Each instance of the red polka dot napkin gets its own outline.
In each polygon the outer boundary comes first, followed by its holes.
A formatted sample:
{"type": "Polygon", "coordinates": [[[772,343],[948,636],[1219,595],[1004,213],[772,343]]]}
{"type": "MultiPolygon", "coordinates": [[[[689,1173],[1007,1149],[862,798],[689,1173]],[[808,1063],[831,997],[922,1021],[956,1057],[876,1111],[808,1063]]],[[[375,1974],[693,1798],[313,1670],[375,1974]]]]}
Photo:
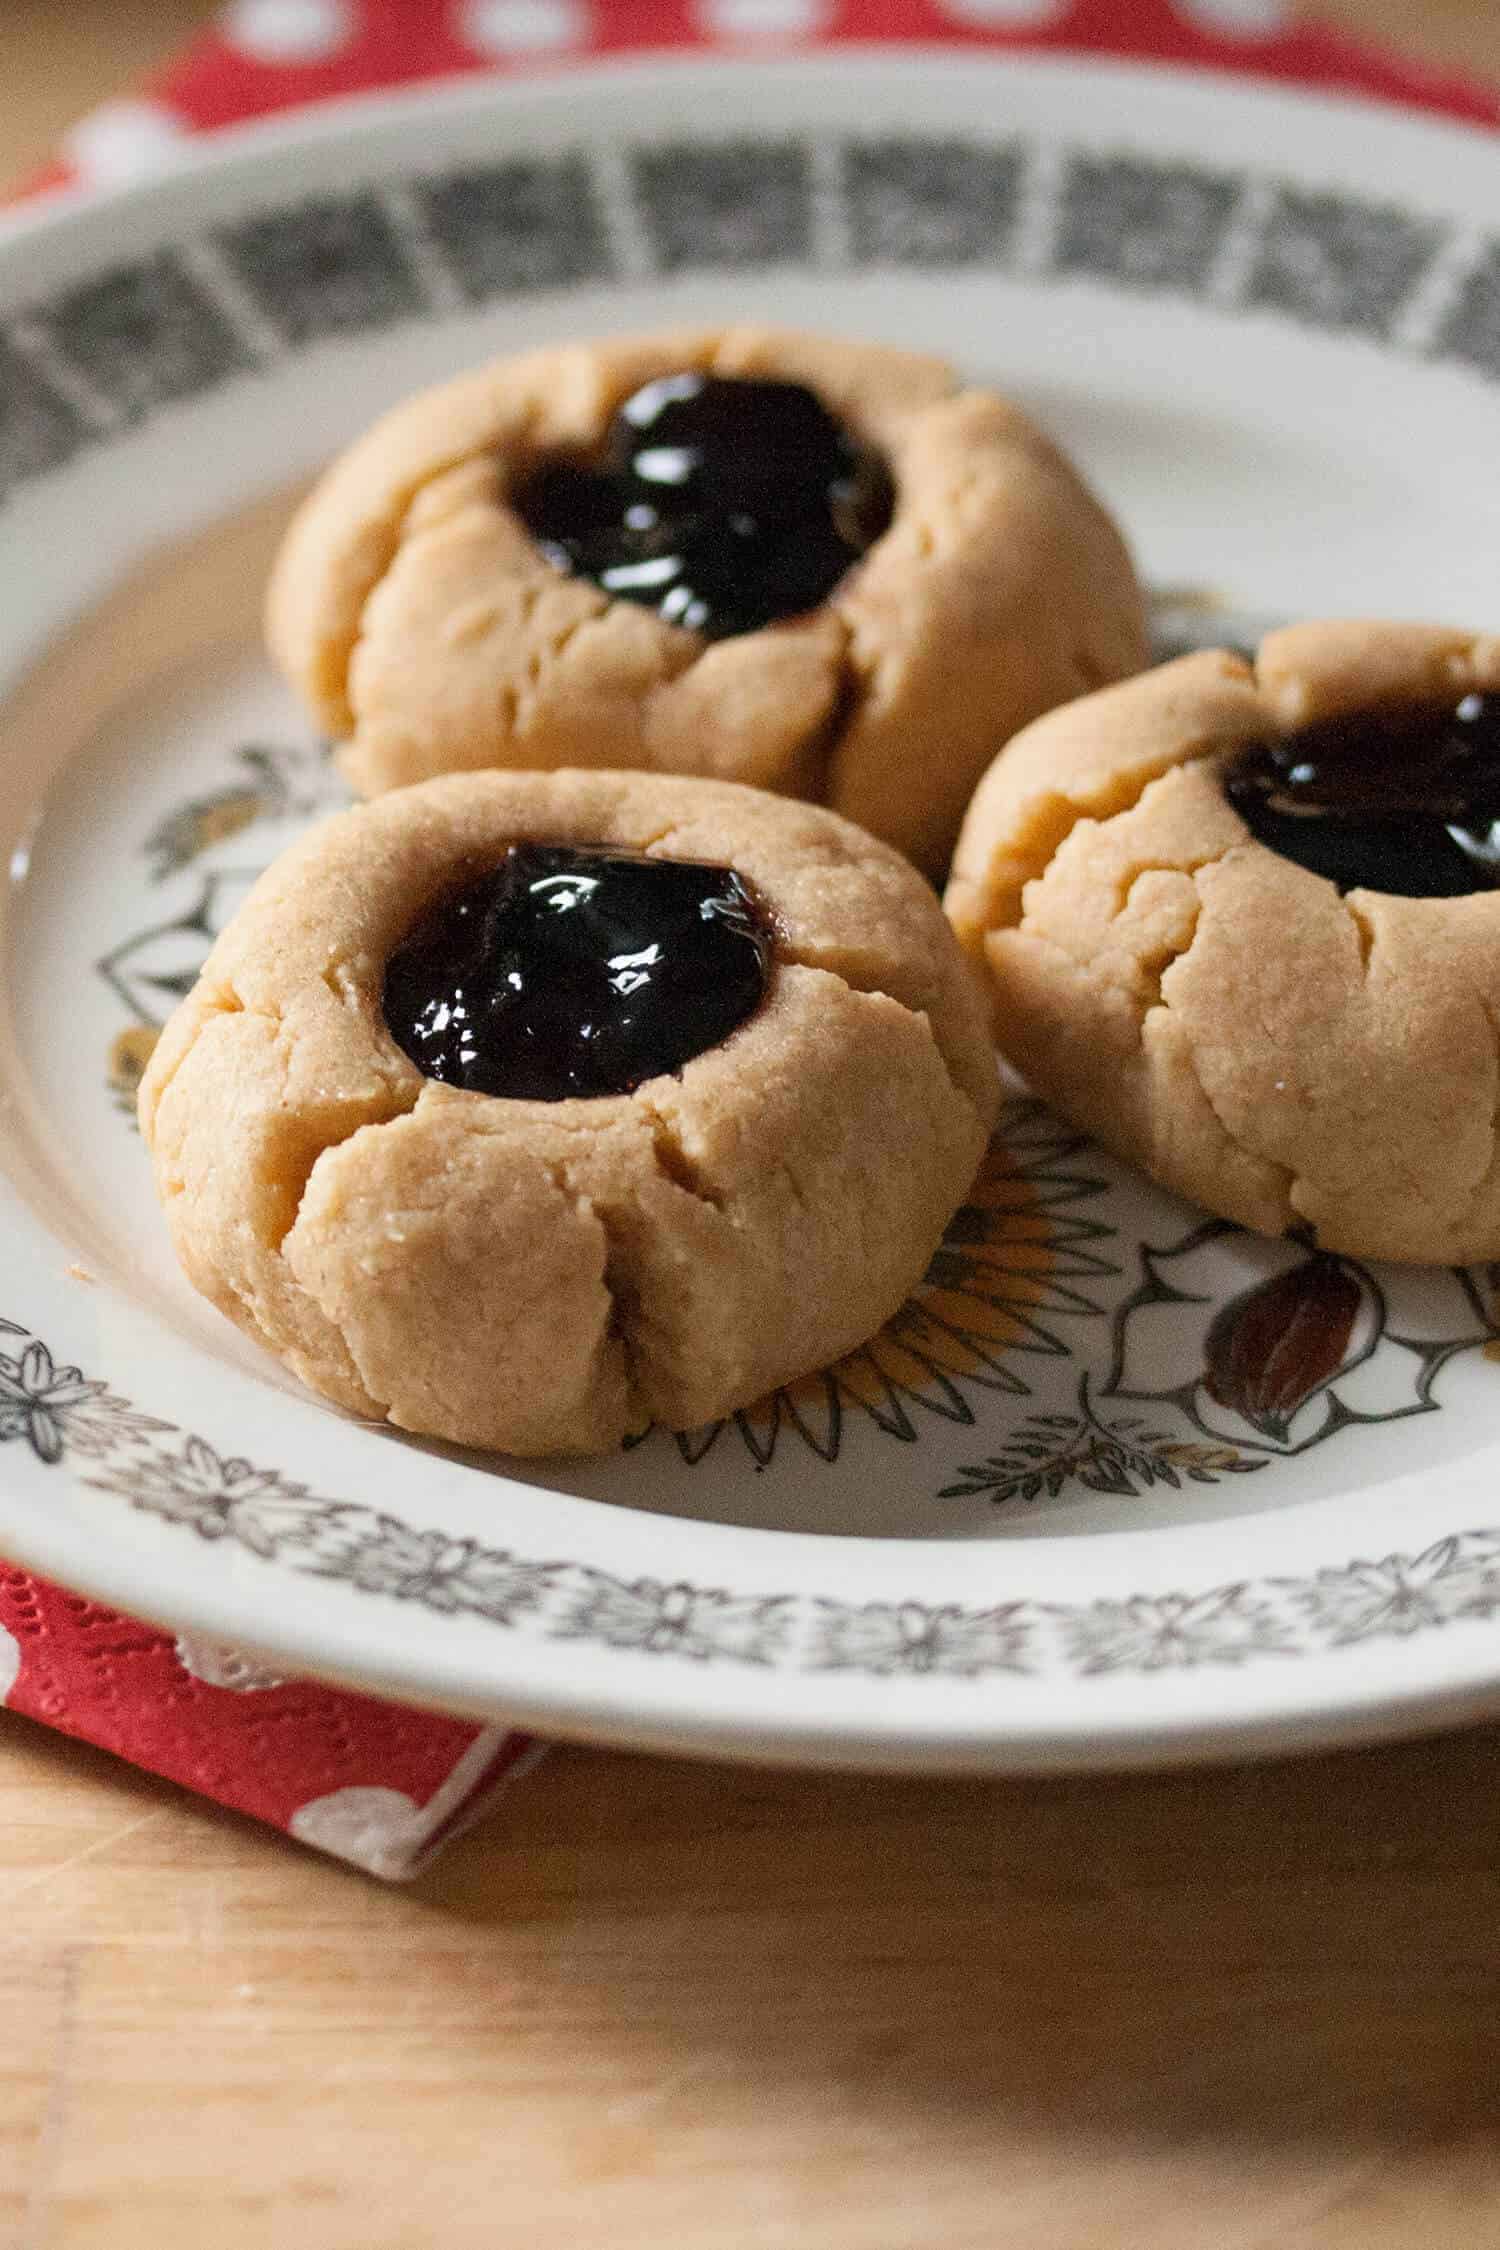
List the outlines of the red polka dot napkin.
{"type": "Polygon", "coordinates": [[[1077,50],[1141,57],[1359,92],[1492,124],[1500,118],[1497,94],[1370,50],[1329,29],[1294,17],[1281,0],[232,0],[214,26],[141,92],[106,104],[67,134],[57,160],[27,185],[118,181],[162,166],[179,138],[307,102],[458,73],[552,70],[643,48],[750,55],[810,51],[869,41],[1077,50]]]}
{"type": "MultiPolygon", "coordinates": [[[[1500,96],[1364,49],[1333,32],[1292,18],[1277,0],[233,0],[212,27],[145,89],[104,104],[67,133],[57,160],[25,186],[114,184],[168,167],[184,137],[306,102],[457,73],[554,69],[643,48],[761,55],[871,41],[1085,50],[1202,66],[1367,94],[1491,124],[1500,119],[1500,96]]],[[[0,1699],[12,1710],[94,1743],[388,1879],[409,1877],[538,1753],[528,1738],[266,1673],[214,1643],[165,1635],[0,1563],[0,1699]]]]}
{"type": "Polygon", "coordinates": [[[211,1641],[165,1634],[0,1563],[0,1682],[7,1707],[97,1745],[390,1879],[410,1877],[445,1841],[475,1819],[497,1787],[537,1754],[527,1737],[274,1675],[211,1641]]]}

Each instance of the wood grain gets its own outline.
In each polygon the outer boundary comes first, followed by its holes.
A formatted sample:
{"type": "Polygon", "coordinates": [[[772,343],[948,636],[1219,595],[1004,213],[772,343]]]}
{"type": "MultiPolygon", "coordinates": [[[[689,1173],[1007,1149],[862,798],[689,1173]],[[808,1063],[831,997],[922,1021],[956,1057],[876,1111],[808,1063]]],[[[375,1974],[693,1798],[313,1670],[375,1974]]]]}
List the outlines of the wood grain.
{"type": "Polygon", "coordinates": [[[1500,1742],[1491,1731],[1390,1751],[1192,1777],[999,1785],[776,1776],[561,1751],[413,1891],[389,1892],[15,1721],[0,1742],[8,1884],[3,1948],[0,2237],[23,2250],[137,2250],[210,2241],[216,2250],[489,2250],[493,2247],[741,2250],[748,2241],[844,2250],[1406,2250],[1420,2242],[1473,2250],[1500,2240],[1500,1742]]]}
{"type": "Polygon", "coordinates": [[[129,82],[159,65],[217,13],[213,0],[4,0],[0,8],[0,181],[21,175],[49,155],[60,132],[90,106],[128,88],[129,82]]]}
{"type": "MultiPolygon", "coordinates": [[[[581,1752],[559,1752],[418,1886],[393,1893],[108,1760],[0,1713],[0,2246],[8,2250],[580,2250],[746,2250],[1412,2250],[1500,2245],[1500,1732],[1210,1775],[1003,1785],[777,1776],[581,1752]]],[[[0,97],[0,173],[35,159],[64,119],[167,49],[207,9],[188,0],[6,1],[0,97]]],[[[1442,60],[1500,71],[1500,13],[1464,0],[1336,0],[1328,12],[1442,60]]]]}
{"type": "Polygon", "coordinates": [[[1337,26],[1352,35],[1381,43],[1422,63],[1479,76],[1500,77],[1500,7],[1495,0],[1323,0],[1321,5],[1296,9],[1291,12],[1337,26]]]}

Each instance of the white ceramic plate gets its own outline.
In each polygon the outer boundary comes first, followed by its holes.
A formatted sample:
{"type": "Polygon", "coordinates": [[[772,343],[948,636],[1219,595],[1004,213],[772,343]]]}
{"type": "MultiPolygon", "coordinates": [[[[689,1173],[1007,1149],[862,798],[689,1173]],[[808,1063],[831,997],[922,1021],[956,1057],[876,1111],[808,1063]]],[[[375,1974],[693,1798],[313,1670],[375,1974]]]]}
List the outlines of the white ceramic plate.
{"type": "Polygon", "coordinates": [[[303,1394],[187,1291],[167,1255],[127,1097],[145,1045],[254,871],[340,792],[255,646],[256,592],[289,486],[389,399],[476,358],[550,338],[685,318],[759,314],[931,346],[1024,398],[1080,457],[1127,520],[1154,585],[1217,590],[1239,613],[1386,612],[1492,624],[1499,517],[1500,252],[1483,230],[1500,197],[1500,151],[1478,134],[1359,106],[1096,64],[870,52],[793,65],[636,64],[532,86],[440,90],[244,131],[150,190],[19,224],[0,252],[0,472],[4,1073],[0,1134],[0,1550],[130,1610],[270,1653],[283,1665],[563,1733],[828,1762],[1007,1767],[1140,1761],[1391,1731],[1500,1707],[1500,1321],[1494,1272],[1379,1271],[1243,1237],[1154,1192],[1021,1100],[921,1294],[866,1352],[726,1426],[539,1473],[351,1425],[303,1394]]]}

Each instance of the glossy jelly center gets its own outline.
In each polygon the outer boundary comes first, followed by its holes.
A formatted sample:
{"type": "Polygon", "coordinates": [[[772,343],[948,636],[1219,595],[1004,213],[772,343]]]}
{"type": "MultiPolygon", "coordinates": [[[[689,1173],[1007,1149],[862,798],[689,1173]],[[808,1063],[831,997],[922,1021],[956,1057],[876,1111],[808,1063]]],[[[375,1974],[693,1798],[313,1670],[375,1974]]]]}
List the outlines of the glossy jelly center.
{"type": "Polygon", "coordinates": [[[512,847],[500,865],[433,907],[390,957],[384,987],[384,1015],[395,1041],[427,1077],[468,1090],[502,1097],[547,1100],[627,1094],[647,1078],[670,1072],[727,1038],[756,1008],[766,989],[771,957],[770,928],[743,879],[730,868],[615,851],[526,844],[512,847]]]}
{"type": "Polygon", "coordinates": [[[1236,756],[1224,773],[1225,794],[1258,841],[1347,891],[1360,887],[1408,897],[1454,897],[1500,885],[1500,696],[1471,694],[1454,706],[1421,705],[1370,711],[1313,726],[1275,743],[1252,744],[1236,756]]]}
{"type": "Polygon", "coordinates": [[[796,383],[681,373],[658,379],[634,393],[616,413],[598,460],[544,462],[513,494],[512,504],[555,567],[589,578],[610,595],[653,608],[664,619],[714,639],[753,630],[817,606],[890,523],[894,494],[880,457],[856,443],[810,391],[796,383]]]}

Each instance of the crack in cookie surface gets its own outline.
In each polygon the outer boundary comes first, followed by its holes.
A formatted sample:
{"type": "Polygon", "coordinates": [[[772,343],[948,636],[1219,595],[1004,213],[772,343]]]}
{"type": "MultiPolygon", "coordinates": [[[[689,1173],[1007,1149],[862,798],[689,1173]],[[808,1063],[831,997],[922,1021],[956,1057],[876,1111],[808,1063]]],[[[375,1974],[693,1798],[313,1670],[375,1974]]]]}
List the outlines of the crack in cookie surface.
{"type": "MultiPolygon", "coordinates": [[[[1103,827],[1142,808],[1153,789],[1184,768],[1219,755],[1224,745],[1210,740],[1173,756],[1157,770],[1112,777],[1094,793],[1076,796],[1051,795],[1038,803],[1029,833],[1022,833],[1012,858],[1014,872],[1007,871],[987,928],[1026,927],[1026,894],[1034,884],[1044,882],[1062,852],[1082,827],[1103,827]]],[[[1160,870],[1161,863],[1147,858],[1122,878],[1126,885],[1138,875],[1160,870]]]]}
{"type": "Polygon", "coordinates": [[[782,956],[788,964],[831,975],[851,993],[888,1002],[927,1027],[955,1095],[964,1102],[988,1132],[998,1111],[998,1073],[990,1063],[974,1068],[973,1051],[954,1035],[954,1017],[963,1003],[958,994],[944,992],[934,983],[924,988],[915,981],[916,964],[856,956],[852,948],[788,944],[782,956]]]}
{"type": "MultiPolygon", "coordinates": [[[[1260,1231],[1274,1233],[1286,1231],[1304,1213],[1298,1200],[1299,1176],[1293,1168],[1254,1148],[1232,1130],[1204,1077],[1201,1060],[1190,1034],[1182,1041],[1181,1054],[1206,1111],[1212,1117],[1222,1144],[1221,1157],[1228,1156],[1244,1166],[1253,1184],[1254,1197],[1235,1198],[1240,1204],[1241,1222],[1255,1225],[1260,1231]]],[[[1152,1014],[1171,1016],[1170,1002],[1164,1000],[1152,1014]]]]}
{"type": "Polygon", "coordinates": [[[1493,1053],[1494,1081],[1491,1099],[1490,1130],[1493,1153],[1489,1164],[1475,1182],[1457,1224],[1461,1227],[1470,1223],[1474,1215],[1491,1207],[1500,1185],[1500,1005],[1483,994],[1477,994],[1478,1004],[1488,1028],[1493,1053]]]}
{"type": "Polygon", "coordinates": [[[966,949],[978,955],[988,934],[1021,925],[1028,886],[1045,878],[1076,828],[1087,820],[1102,826],[1135,810],[1154,783],[1234,749],[1267,722],[1250,666],[1228,651],[1205,651],[1104,689],[1033,722],[994,761],[975,792],[960,837],[944,902],[950,920],[966,949]]]}
{"type": "MultiPolygon", "coordinates": [[[[1144,983],[1144,995],[1141,1016],[1143,1030],[1146,1016],[1154,1006],[1164,1004],[1163,983],[1169,971],[1188,956],[1196,939],[1203,914],[1202,895],[1194,882],[1194,902],[1188,909],[1188,926],[1163,937],[1157,949],[1148,948],[1138,955],[1139,971],[1144,983]]],[[[1146,869],[1142,871],[1131,886],[1131,891],[1155,874],[1178,872],[1173,870],[1146,869]]]]}
{"type": "Polygon", "coordinates": [[[708,1184],[699,1165],[692,1159],[671,1119],[650,1102],[649,1083],[634,1098],[648,1122],[654,1161],[665,1179],[675,1187],[722,1215],[726,1211],[723,1193],[708,1184]]]}
{"type": "Polygon", "coordinates": [[[365,1385],[395,1425],[424,1431],[464,1423],[469,1443],[547,1444],[572,1426],[606,1447],[628,1426],[632,1408],[610,1274],[611,1243],[603,1215],[574,1179],[560,1149],[534,1146],[483,1099],[428,1086],[411,1113],[374,1124],[329,1153],[315,1174],[286,1254],[292,1269],[340,1336],[365,1385]]]}
{"type": "Polygon", "coordinates": [[[306,1378],[316,1369],[318,1384],[357,1413],[380,1413],[379,1401],[362,1385],[344,1338],[293,1270],[285,1254],[321,1160],[371,1124],[415,1103],[417,1089],[399,1087],[375,1069],[365,1070],[362,1084],[320,1088],[312,1102],[294,1099],[291,1082],[296,1060],[283,1012],[264,1005],[223,1005],[230,988],[222,986],[190,1026],[181,1052],[168,1057],[161,1074],[143,1081],[142,1116],[160,1177],[181,1190],[170,1198],[174,1241],[197,1285],[306,1378]]]}
{"type": "Polygon", "coordinates": [[[1344,900],[1345,907],[1354,925],[1359,945],[1361,968],[1364,979],[1368,983],[1371,973],[1376,942],[1376,932],[1371,918],[1354,896],[1346,894],[1344,900]]]}

